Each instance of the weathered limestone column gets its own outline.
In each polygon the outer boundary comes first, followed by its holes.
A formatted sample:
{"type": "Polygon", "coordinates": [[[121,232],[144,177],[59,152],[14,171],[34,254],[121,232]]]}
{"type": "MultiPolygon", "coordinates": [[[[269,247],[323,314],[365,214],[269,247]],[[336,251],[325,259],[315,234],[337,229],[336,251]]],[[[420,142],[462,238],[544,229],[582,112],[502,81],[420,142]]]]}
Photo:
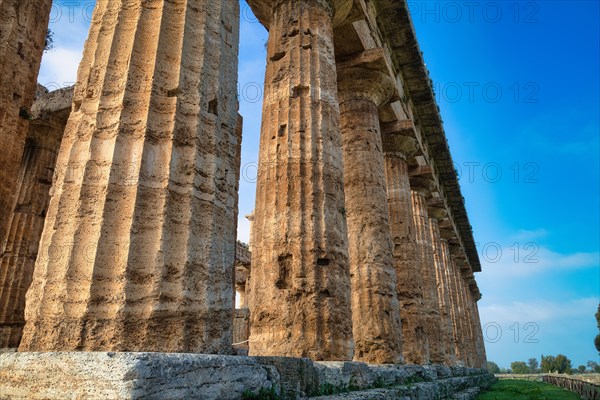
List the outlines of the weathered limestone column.
{"type": "MultiPolygon", "coordinates": [[[[465,281],[464,272],[461,271],[458,281],[459,281],[459,294],[461,298],[462,309],[463,311],[461,315],[462,323],[464,331],[462,333],[464,340],[466,366],[471,367],[475,366],[475,342],[473,333],[472,314],[470,298],[471,297],[469,289],[465,281]]],[[[466,261],[462,260],[460,264],[462,270],[466,269],[466,261]]]]}
{"type": "Polygon", "coordinates": [[[478,354],[478,368],[486,368],[487,364],[487,357],[485,347],[485,343],[481,323],[480,316],[477,302],[481,299],[480,295],[479,298],[474,298],[474,317],[476,338],[477,342],[478,354]]]}
{"type": "Polygon", "coordinates": [[[31,282],[40,239],[48,206],[54,169],[65,125],[71,108],[72,96],[72,89],[63,89],[50,93],[45,93],[32,105],[32,115],[35,119],[30,122],[27,139],[17,186],[17,202],[10,216],[8,233],[3,244],[5,250],[0,257],[0,348],[15,348],[19,345],[24,324],[25,296],[31,282]]]}
{"type": "Polygon", "coordinates": [[[127,1],[98,0],[77,80],[72,110],[58,158],[55,181],[31,288],[27,295],[26,324],[20,351],[90,350],[231,353],[233,313],[233,268],[235,255],[238,172],[240,145],[236,132],[237,120],[236,76],[238,55],[239,3],[225,0],[127,1]]]}
{"type": "MultiPolygon", "coordinates": [[[[459,272],[456,263],[455,256],[451,251],[451,262],[449,271],[450,287],[449,293],[450,295],[453,334],[455,354],[457,359],[457,364],[465,366],[466,364],[464,342],[464,338],[463,334],[464,330],[461,317],[463,310],[459,293],[459,287],[458,282],[459,272]]],[[[455,250],[455,246],[451,246],[450,249],[455,250]]]]}
{"type": "Polygon", "coordinates": [[[448,337],[447,342],[451,358],[449,361],[454,365],[459,364],[460,359],[460,355],[457,348],[457,330],[459,327],[456,322],[456,309],[458,300],[456,298],[456,289],[453,280],[453,276],[454,262],[450,250],[450,246],[447,239],[441,238],[440,244],[441,244],[442,259],[444,267],[441,272],[442,278],[444,282],[445,293],[444,296],[447,302],[445,309],[445,320],[448,325],[447,330],[448,337]]]}
{"type": "Polygon", "coordinates": [[[400,362],[402,358],[402,331],[399,304],[396,291],[396,275],[393,254],[393,246],[390,228],[385,176],[385,168],[378,109],[393,96],[394,82],[387,74],[375,70],[354,67],[339,71],[338,81],[340,101],[340,116],[343,147],[345,198],[352,297],[352,318],[355,347],[354,360],[375,364],[400,362]]]}
{"type": "Polygon", "coordinates": [[[252,271],[249,304],[251,315],[250,355],[304,356],[317,360],[350,360],[353,352],[346,223],[344,216],[343,169],[333,37],[334,21],[342,18],[353,2],[344,0],[249,0],[250,5],[259,19],[269,30],[268,46],[256,200],[252,237],[252,271]]]}
{"type": "Polygon", "coordinates": [[[441,320],[442,342],[446,358],[444,364],[447,365],[454,365],[456,361],[453,343],[452,323],[450,307],[449,284],[447,277],[448,262],[447,253],[447,241],[441,238],[438,220],[445,216],[445,212],[440,211],[440,214],[429,219],[430,224],[431,236],[434,249],[434,257],[439,307],[441,320]]]}
{"type": "Polygon", "coordinates": [[[30,110],[36,91],[38,73],[44,48],[52,0],[0,0],[0,211],[0,256],[4,250],[3,245],[8,235],[11,213],[18,195],[17,185],[28,129],[28,123],[31,114],[30,110]]]}
{"type": "Polygon", "coordinates": [[[417,364],[428,364],[430,360],[428,340],[425,331],[425,320],[422,277],[417,250],[416,237],[416,232],[414,224],[408,168],[406,161],[407,156],[412,153],[415,148],[414,139],[403,135],[399,131],[384,136],[383,141],[384,146],[388,203],[390,218],[390,228],[394,246],[393,251],[396,273],[396,289],[400,306],[403,342],[403,356],[406,363],[417,364]]]}
{"type": "Polygon", "coordinates": [[[425,332],[428,338],[430,355],[430,362],[436,364],[443,364],[445,361],[445,348],[443,344],[442,329],[434,258],[426,201],[426,197],[427,189],[422,188],[425,186],[417,187],[413,183],[413,190],[411,191],[415,226],[417,247],[419,254],[420,266],[423,283],[423,307],[425,314],[425,332]]]}

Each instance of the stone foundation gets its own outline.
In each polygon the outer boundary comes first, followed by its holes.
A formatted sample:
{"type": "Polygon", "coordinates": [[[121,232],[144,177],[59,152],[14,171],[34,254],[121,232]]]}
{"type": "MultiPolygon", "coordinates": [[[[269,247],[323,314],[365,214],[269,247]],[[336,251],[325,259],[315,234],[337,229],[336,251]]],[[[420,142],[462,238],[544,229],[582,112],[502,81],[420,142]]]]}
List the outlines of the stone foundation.
{"type": "Polygon", "coordinates": [[[150,353],[65,352],[61,353],[0,353],[0,391],[2,399],[178,399],[233,400],[248,398],[249,392],[273,391],[281,400],[315,398],[332,400],[340,398],[361,399],[413,399],[418,400],[468,398],[469,393],[476,394],[480,388],[489,385],[495,378],[484,370],[457,367],[390,365],[375,366],[357,362],[313,362],[307,359],[275,357],[243,357],[194,354],[150,353]]]}

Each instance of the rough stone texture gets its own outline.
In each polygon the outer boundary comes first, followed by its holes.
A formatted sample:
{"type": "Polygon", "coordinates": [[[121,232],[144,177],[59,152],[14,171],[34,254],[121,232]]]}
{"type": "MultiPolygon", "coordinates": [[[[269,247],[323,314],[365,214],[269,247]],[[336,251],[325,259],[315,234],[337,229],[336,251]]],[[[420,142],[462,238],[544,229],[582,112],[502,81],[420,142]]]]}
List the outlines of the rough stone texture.
{"type": "Polygon", "coordinates": [[[376,398],[395,399],[435,400],[466,397],[451,397],[467,390],[486,386],[495,378],[485,370],[437,366],[370,365],[356,362],[313,362],[307,359],[276,357],[240,357],[186,354],[144,353],[96,353],[74,352],[70,353],[0,353],[0,393],[7,399],[56,399],[75,398],[119,400],[124,399],[165,399],[241,400],[245,390],[256,393],[261,389],[271,389],[284,400],[313,398],[324,399],[350,398],[355,399],[372,399],[376,398]],[[326,397],[315,397],[333,389],[339,391],[355,390],[345,395],[326,397]]]}
{"type": "Polygon", "coordinates": [[[27,295],[26,324],[20,350],[97,350],[196,352],[231,352],[233,313],[233,283],[240,146],[236,94],[239,24],[238,2],[193,0],[168,2],[134,0],[127,2],[99,0],[96,6],[76,85],[73,106],[57,162],[57,171],[31,288],[27,295]]]}
{"type": "Polygon", "coordinates": [[[452,328],[452,323],[450,307],[449,284],[446,276],[448,267],[447,241],[441,238],[439,226],[437,218],[430,218],[429,222],[434,254],[434,260],[438,297],[441,322],[442,345],[444,349],[445,359],[444,365],[454,365],[456,361],[452,328]]]}
{"type": "Polygon", "coordinates": [[[251,270],[251,254],[249,250],[249,246],[239,241],[236,244],[235,276],[235,289],[240,298],[239,308],[247,308],[247,295],[251,270]]]}
{"type": "Polygon", "coordinates": [[[397,280],[397,293],[401,308],[403,340],[403,354],[405,362],[415,364],[426,364],[430,361],[428,340],[424,328],[425,321],[422,277],[416,245],[416,233],[414,225],[408,168],[403,154],[392,152],[386,152],[385,157],[388,201],[390,216],[390,225],[394,246],[393,254],[395,260],[397,280]]]}
{"type": "Polygon", "coordinates": [[[467,365],[467,357],[465,343],[465,337],[463,333],[465,331],[464,322],[462,316],[464,312],[460,294],[461,289],[459,283],[461,277],[455,257],[452,255],[452,261],[450,265],[449,274],[450,281],[449,294],[452,307],[451,312],[453,331],[453,339],[455,350],[454,352],[458,362],[459,362],[463,365],[467,365]]]}
{"type": "Polygon", "coordinates": [[[19,174],[28,131],[28,122],[31,117],[30,109],[36,92],[37,78],[44,46],[52,0],[0,0],[0,174],[0,233],[0,254],[2,254],[9,228],[11,212],[17,199],[19,174]]]}
{"type": "Polygon", "coordinates": [[[330,1],[298,0],[273,1],[269,0],[250,0],[249,4],[269,31],[262,126],[261,132],[257,188],[252,237],[252,271],[249,304],[251,320],[250,355],[269,355],[306,356],[316,360],[351,359],[353,352],[346,228],[344,213],[343,173],[333,38],[333,9],[330,1]]]}
{"type": "Polygon", "coordinates": [[[247,355],[249,347],[248,343],[249,335],[249,318],[250,314],[248,308],[242,308],[240,309],[236,309],[235,312],[233,326],[233,341],[234,347],[238,353],[238,355],[247,355]]]}
{"type": "Polygon", "coordinates": [[[32,120],[30,124],[16,189],[17,197],[15,206],[10,216],[8,233],[3,244],[4,252],[0,254],[0,348],[18,347],[21,337],[24,323],[25,296],[31,282],[40,239],[48,206],[52,181],[56,159],[71,106],[72,88],[48,93],[40,92],[40,96],[32,106],[32,120]]]}
{"type": "Polygon", "coordinates": [[[421,272],[423,280],[423,294],[425,317],[425,332],[428,338],[430,355],[430,362],[437,364],[443,364],[446,359],[443,342],[436,277],[432,243],[429,225],[429,221],[424,190],[419,189],[411,191],[414,216],[414,223],[416,231],[416,239],[419,256],[421,272]]]}
{"type": "Polygon", "coordinates": [[[393,247],[390,229],[383,154],[378,108],[389,100],[393,92],[393,80],[383,73],[365,68],[352,68],[339,71],[340,122],[343,144],[345,207],[347,222],[352,301],[352,318],[355,347],[354,360],[377,364],[401,362],[402,358],[402,332],[399,304],[396,291],[396,274],[393,256],[393,247]]]}
{"type": "Polygon", "coordinates": [[[474,322],[476,337],[476,343],[477,361],[475,366],[478,368],[486,368],[487,364],[487,356],[485,348],[485,344],[483,334],[481,323],[480,316],[477,303],[478,300],[474,299],[474,303],[473,307],[474,313],[474,322]]]}
{"type": "Polygon", "coordinates": [[[246,357],[182,354],[150,353],[110,353],[73,352],[69,353],[32,353],[0,354],[0,392],[3,399],[15,400],[20,399],[34,400],[93,399],[119,400],[132,399],[170,399],[235,400],[242,399],[242,394],[246,389],[257,393],[261,388],[269,389],[279,383],[279,375],[275,368],[261,365],[253,359],[246,357]]]}

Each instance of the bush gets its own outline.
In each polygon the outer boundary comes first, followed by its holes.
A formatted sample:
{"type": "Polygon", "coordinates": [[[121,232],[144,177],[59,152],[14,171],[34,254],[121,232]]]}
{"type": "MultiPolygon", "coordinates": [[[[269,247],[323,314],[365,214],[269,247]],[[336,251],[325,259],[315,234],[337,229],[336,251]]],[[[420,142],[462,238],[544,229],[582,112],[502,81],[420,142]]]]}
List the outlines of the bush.
{"type": "Polygon", "coordinates": [[[541,368],[544,373],[559,373],[563,374],[565,373],[569,374],[572,373],[572,368],[571,361],[565,355],[560,354],[555,357],[553,356],[542,356],[541,368]]]}
{"type": "Polygon", "coordinates": [[[516,361],[511,363],[511,368],[514,374],[527,374],[530,372],[529,368],[525,362],[520,361],[516,361]]]}
{"type": "Polygon", "coordinates": [[[491,373],[495,374],[499,374],[500,373],[500,369],[498,365],[494,362],[488,361],[487,364],[487,370],[491,373]]]}

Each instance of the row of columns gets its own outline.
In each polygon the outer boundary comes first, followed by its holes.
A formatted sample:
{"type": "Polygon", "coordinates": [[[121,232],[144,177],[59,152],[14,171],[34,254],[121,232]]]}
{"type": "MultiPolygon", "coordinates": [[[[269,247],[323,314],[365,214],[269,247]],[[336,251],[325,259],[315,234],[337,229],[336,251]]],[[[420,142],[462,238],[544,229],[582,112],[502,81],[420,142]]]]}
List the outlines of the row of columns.
{"type": "MultiPolygon", "coordinates": [[[[432,191],[433,180],[410,178],[406,161],[416,149],[412,137],[382,139],[378,108],[388,103],[395,93],[395,82],[378,68],[347,66],[338,69],[334,58],[333,29],[345,7],[342,1],[308,0],[278,2],[255,0],[249,3],[269,33],[256,205],[252,226],[252,273],[248,298],[251,318],[250,354],[302,356],[332,360],[351,359],[373,363],[392,363],[397,362],[453,364],[458,361],[453,327],[460,317],[463,326],[457,334],[468,332],[469,341],[473,338],[472,305],[466,302],[464,285],[454,289],[465,303],[453,319],[450,289],[452,260],[448,244],[440,235],[437,216],[428,216],[427,197],[432,191]]],[[[464,364],[475,365],[475,359],[461,360],[464,364]]]]}
{"type": "MultiPolygon", "coordinates": [[[[237,115],[236,79],[239,32],[238,2],[191,0],[184,1],[98,0],[78,76],[73,105],[58,158],[53,189],[25,313],[26,322],[20,351],[97,350],[226,353],[231,351],[235,243],[241,131],[237,115]]],[[[352,6],[351,0],[250,0],[250,5],[269,30],[268,52],[252,249],[252,277],[247,291],[251,318],[250,354],[300,356],[321,360],[357,360],[373,363],[452,363],[457,359],[471,366],[479,365],[482,350],[475,299],[439,230],[436,217],[427,214],[431,180],[410,178],[407,161],[415,147],[410,137],[389,139],[382,131],[378,110],[395,95],[395,81],[378,68],[354,66],[336,69],[333,29],[344,21],[352,6]]]]}

